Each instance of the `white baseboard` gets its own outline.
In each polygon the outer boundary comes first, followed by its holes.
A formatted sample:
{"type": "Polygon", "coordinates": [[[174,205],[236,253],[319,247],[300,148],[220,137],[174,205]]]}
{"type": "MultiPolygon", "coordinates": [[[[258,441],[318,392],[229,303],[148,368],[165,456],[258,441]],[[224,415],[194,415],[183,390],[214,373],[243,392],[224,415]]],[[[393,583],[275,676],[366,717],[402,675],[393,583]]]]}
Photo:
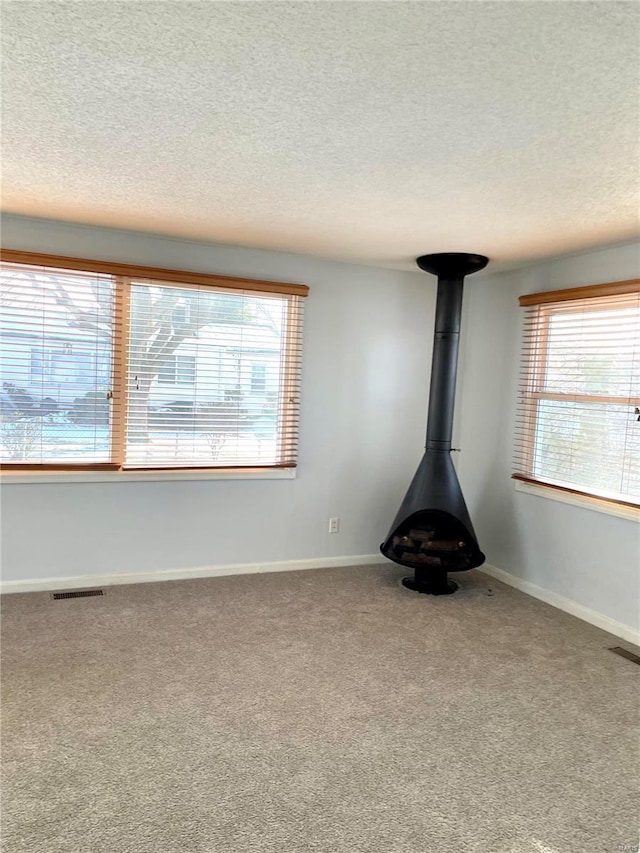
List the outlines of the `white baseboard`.
{"type": "Polygon", "coordinates": [[[477,570],[499,580],[531,596],[551,605],[633,644],[640,646],[640,632],[627,625],[583,606],[572,600],[530,582],[489,564],[485,564],[477,570]]]}
{"type": "MultiPolygon", "coordinates": [[[[67,590],[129,584],[246,574],[279,572],[347,566],[389,564],[379,553],[336,557],[327,557],[266,563],[235,564],[133,573],[117,573],[101,575],[88,575],[6,581],[0,583],[0,594],[67,590]]],[[[613,619],[586,608],[572,600],[559,595],[489,564],[485,564],[478,570],[511,586],[627,641],[640,646],[640,632],[613,619]]]]}
{"type": "Polygon", "coordinates": [[[134,573],[117,573],[101,575],[88,575],[4,581],[0,583],[1,594],[102,587],[123,584],[133,584],[171,580],[176,580],[246,574],[292,571],[323,568],[381,564],[387,561],[379,554],[339,556],[265,563],[234,564],[134,573]]]}

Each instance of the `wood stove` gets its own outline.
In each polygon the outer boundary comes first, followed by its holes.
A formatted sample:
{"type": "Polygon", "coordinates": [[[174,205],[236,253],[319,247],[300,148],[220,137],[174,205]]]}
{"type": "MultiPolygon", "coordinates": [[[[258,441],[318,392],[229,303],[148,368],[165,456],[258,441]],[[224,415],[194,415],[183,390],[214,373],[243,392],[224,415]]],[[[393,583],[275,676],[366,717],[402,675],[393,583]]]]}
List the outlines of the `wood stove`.
{"type": "Polygon", "coordinates": [[[381,546],[381,553],[390,560],[414,570],[414,576],[402,579],[405,586],[418,592],[437,595],[454,593],[458,585],[448,579],[448,572],[464,571],[481,565],[486,559],[479,547],[451,457],[451,444],[461,316],[464,277],[485,268],[489,260],[485,256],[462,253],[440,253],[419,257],[416,262],[421,269],[438,277],[435,327],[427,428],[426,451],[386,539],[381,546]]]}

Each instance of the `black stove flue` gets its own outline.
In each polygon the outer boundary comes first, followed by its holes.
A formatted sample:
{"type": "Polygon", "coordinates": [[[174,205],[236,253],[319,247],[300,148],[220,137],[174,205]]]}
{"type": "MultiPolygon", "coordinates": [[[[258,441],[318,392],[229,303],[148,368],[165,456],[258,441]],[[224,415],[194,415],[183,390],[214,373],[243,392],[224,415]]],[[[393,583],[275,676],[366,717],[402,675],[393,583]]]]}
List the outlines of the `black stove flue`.
{"type": "Polygon", "coordinates": [[[428,415],[426,451],[381,550],[384,557],[414,570],[414,576],[405,578],[402,584],[415,591],[439,595],[453,593],[458,586],[447,578],[447,572],[468,570],[481,565],[486,559],[479,547],[451,457],[451,443],[464,277],[485,268],[489,260],[485,256],[462,253],[441,253],[418,257],[417,262],[419,268],[438,276],[435,328],[428,415]]]}

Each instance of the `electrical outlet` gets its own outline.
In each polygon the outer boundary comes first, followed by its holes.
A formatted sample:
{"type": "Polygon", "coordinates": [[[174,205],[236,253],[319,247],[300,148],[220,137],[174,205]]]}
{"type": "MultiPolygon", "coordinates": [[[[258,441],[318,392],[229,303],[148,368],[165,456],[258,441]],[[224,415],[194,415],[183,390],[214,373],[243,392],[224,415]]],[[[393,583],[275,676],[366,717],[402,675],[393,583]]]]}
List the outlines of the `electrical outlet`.
{"type": "Polygon", "coordinates": [[[330,518],[329,520],[328,533],[333,534],[339,533],[339,529],[340,519],[338,518],[330,518]]]}

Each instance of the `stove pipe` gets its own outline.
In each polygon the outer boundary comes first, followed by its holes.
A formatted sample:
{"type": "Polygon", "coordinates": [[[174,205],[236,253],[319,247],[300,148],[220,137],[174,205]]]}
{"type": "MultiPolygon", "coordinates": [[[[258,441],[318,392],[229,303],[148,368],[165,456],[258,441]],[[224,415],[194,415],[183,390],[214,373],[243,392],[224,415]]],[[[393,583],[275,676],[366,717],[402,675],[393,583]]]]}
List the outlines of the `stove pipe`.
{"type": "Polygon", "coordinates": [[[483,564],[485,557],[479,547],[450,454],[453,420],[464,277],[485,268],[489,260],[485,256],[463,253],[441,253],[418,257],[417,264],[423,270],[438,276],[438,283],[426,444],[426,451],[381,550],[384,556],[401,565],[414,569],[414,576],[403,580],[404,586],[419,592],[434,594],[448,594],[457,590],[457,584],[447,579],[447,572],[468,570],[483,564]]]}

